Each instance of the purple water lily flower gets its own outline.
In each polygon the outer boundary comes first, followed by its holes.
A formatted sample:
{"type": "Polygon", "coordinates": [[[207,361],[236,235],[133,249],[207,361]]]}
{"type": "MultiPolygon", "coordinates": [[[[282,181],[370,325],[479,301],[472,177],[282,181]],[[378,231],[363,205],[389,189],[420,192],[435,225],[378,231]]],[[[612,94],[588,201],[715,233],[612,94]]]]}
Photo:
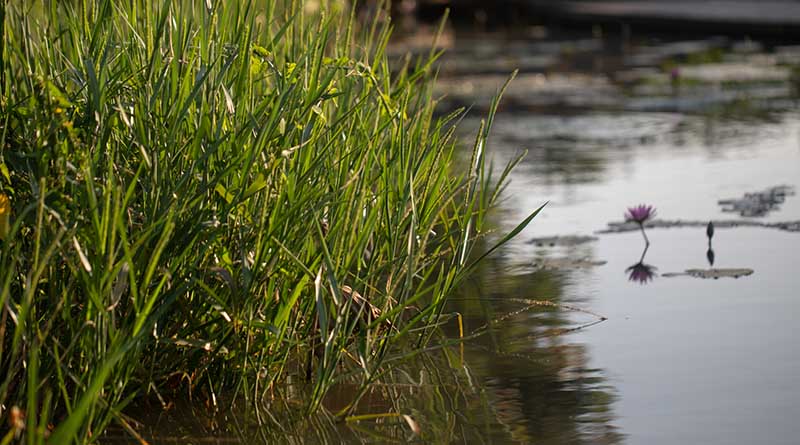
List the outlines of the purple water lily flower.
{"type": "Polygon", "coordinates": [[[633,207],[629,207],[624,216],[625,216],[626,221],[636,222],[639,226],[647,245],[649,245],[649,240],[644,231],[644,223],[654,217],[656,213],[656,210],[654,206],[641,204],[633,207]]]}
{"type": "Polygon", "coordinates": [[[639,262],[626,269],[626,271],[629,275],[629,281],[637,282],[643,285],[648,283],[653,280],[656,274],[656,267],[646,264],[642,262],[639,262]]]}
{"type": "Polygon", "coordinates": [[[655,216],[656,210],[654,206],[641,204],[633,207],[629,207],[625,215],[625,219],[628,221],[632,221],[636,222],[641,225],[655,216]]]}

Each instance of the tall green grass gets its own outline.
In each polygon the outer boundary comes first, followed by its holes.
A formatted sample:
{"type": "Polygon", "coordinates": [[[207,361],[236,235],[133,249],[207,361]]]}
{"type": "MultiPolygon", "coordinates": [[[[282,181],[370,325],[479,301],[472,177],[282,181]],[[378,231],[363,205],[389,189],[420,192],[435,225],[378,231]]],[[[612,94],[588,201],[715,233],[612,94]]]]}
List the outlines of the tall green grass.
{"type": "Polygon", "coordinates": [[[17,421],[0,442],[50,443],[91,442],[113,421],[129,428],[123,410],[135,397],[148,396],[166,400],[178,393],[215,404],[234,396],[255,400],[267,394],[288,375],[308,373],[313,390],[306,409],[315,411],[329,388],[343,375],[357,375],[362,389],[354,394],[354,402],[386,369],[387,351],[401,342],[419,348],[429,340],[445,300],[473,266],[472,241],[483,232],[484,215],[497,196],[505,174],[493,181],[484,153],[490,120],[479,132],[468,171],[454,171],[453,118],[435,118],[431,84],[436,53],[391,71],[384,54],[391,28],[378,18],[362,27],[342,2],[323,2],[319,11],[311,13],[302,1],[141,0],[7,1],[2,2],[3,29],[0,194],[8,198],[9,225],[0,244],[0,422],[17,421]]]}

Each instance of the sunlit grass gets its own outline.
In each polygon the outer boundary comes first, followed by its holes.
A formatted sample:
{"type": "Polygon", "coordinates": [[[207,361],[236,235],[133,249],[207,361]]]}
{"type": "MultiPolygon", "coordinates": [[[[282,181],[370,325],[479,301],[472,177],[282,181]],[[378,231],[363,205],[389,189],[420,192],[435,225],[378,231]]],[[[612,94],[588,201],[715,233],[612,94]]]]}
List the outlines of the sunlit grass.
{"type": "Polygon", "coordinates": [[[492,115],[478,133],[468,172],[454,171],[453,118],[435,118],[431,67],[438,53],[391,72],[384,53],[390,28],[380,19],[361,27],[342,2],[323,2],[319,13],[308,13],[299,2],[277,1],[4,1],[0,178],[0,420],[6,426],[13,406],[22,417],[3,440],[19,437],[30,443],[92,442],[113,421],[128,427],[120,414],[134,398],[147,395],[164,399],[181,392],[219,404],[224,397],[260,398],[289,374],[308,371],[313,389],[307,410],[316,411],[327,390],[344,374],[360,376],[353,403],[383,371],[389,348],[401,340],[421,347],[429,340],[446,298],[473,267],[472,240],[483,232],[484,217],[508,171],[494,180],[483,158],[492,115]]]}

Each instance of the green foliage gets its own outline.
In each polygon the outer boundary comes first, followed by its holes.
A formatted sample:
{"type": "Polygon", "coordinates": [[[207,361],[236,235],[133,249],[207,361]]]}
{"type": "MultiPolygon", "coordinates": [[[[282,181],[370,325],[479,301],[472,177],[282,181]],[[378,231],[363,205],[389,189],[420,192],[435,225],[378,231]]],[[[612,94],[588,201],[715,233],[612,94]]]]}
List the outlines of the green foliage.
{"type": "Polygon", "coordinates": [[[307,410],[315,411],[326,392],[342,375],[358,375],[363,389],[385,370],[386,355],[399,340],[426,343],[435,324],[446,298],[469,271],[473,237],[482,234],[485,212],[500,192],[483,160],[489,125],[478,134],[470,172],[453,173],[452,117],[434,118],[430,82],[435,54],[392,74],[384,55],[390,28],[377,21],[361,29],[339,3],[310,14],[300,2],[163,0],[6,2],[3,7],[0,192],[9,198],[12,223],[0,246],[0,422],[8,424],[13,406],[26,414],[4,439],[20,434],[28,444],[94,441],[112,421],[127,426],[121,413],[134,397],[187,391],[215,401],[220,393],[256,399],[285,378],[307,367],[314,390],[307,410]]]}

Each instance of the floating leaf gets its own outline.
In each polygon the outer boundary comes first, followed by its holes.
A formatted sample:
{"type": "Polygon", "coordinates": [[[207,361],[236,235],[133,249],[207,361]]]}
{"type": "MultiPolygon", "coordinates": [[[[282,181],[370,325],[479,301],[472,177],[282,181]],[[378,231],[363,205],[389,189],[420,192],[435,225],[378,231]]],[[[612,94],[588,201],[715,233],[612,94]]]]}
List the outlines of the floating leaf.
{"type": "Polygon", "coordinates": [[[662,274],[662,276],[667,277],[689,276],[695,278],[708,279],[731,278],[737,278],[751,275],[754,273],[754,269],[745,268],[713,268],[709,269],[689,269],[683,272],[673,272],[662,274]]]}

